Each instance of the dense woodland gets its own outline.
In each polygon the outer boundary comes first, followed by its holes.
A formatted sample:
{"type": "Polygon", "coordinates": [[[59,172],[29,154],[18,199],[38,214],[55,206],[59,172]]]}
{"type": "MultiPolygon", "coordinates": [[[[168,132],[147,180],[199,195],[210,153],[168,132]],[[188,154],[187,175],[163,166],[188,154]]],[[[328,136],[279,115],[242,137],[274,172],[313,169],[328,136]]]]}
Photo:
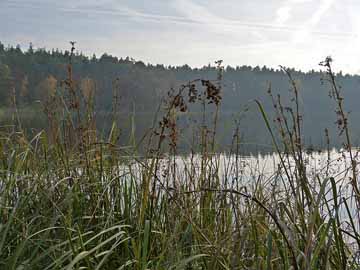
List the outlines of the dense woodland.
{"type": "MultiPolygon", "coordinates": [[[[175,89],[193,79],[217,79],[216,65],[208,65],[201,68],[192,68],[188,66],[170,66],[146,64],[128,57],[120,58],[105,54],[100,57],[89,57],[77,52],[71,57],[74,78],[80,90],[91,88],[95,93],[95,105],[98,116],[98,128],[106,128],[106,117],[110,111],[115,91],[120,99],[118,109],[122,117],[124,134],[129,134],[128,128],[135,125],[128,122],[131,115],[135,116],[136,133],[139,138],[149,127],[162,100],[170,89],[175,89]]],[[[38,128],[46,127],[46,121],[41,115],[42,105],[51,94],[58,90],[61,91],[61,83],[67,76],[67,66],[70,60],[70,51],[35,49],[31,45],[25,50],[19,47],[4,46],[0,42],[0,119],[5,125],[16,107],[24,126],[38,128]]],[[[218,136],[223,145],[230,145],[233,136],[234,126],[239,125],[244,149],[260,150],[270,143],[263,120],[252,99],[260,99],[268,114],[272,116],[273,108],[271,99],[267,93],[270,87],[275,96],[279,93],[283,101],[284,107],[291,105],[290,85],[288,77],[283,70],[264,67],[239,66],[235,67],[225,66],[222,78],[222,97],[218,136]]],[[[330,86],[323,79],[324,75],[319,65],[319,71],[303,72],[290,68],[291,75],[297,83],[300,93],[300,108],[303,113],[303,121],[305,140],[308,146],[324,146],[324,128],[330,128],[330,138],[335,138],[338,132],[334,119],[336,118],[333,108],[334,101],[328,97],[330,86]]],[[[360,107],[357,102],[360,98],[360,76],[337,73],[337,79],[344,97],[346,110],[350,112],[349,116],[354,143],[360,136],[360,128],[357,124],[360,119],[360,107]]],[[[198,114],[200,108],[195,107],[180,119],[184,130],[186,130],[189,116],[198,114]]],[[[339,146],[339,141],[332,139],[333,144],[339,146]]]]}

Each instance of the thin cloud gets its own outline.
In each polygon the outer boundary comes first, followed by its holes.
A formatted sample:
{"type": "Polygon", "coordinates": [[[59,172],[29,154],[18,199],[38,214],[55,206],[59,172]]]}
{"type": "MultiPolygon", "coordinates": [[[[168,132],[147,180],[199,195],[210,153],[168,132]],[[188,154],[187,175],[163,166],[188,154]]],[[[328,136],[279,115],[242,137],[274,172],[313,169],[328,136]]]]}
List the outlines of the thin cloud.
{"type": "Polygon", "coordinates": [[[292,17],[294,9],[295,9],[296,12],[296,9],[303,4],[308,3],[314,1],[312,0],[285,0],[279,8],[277,9],[276,14],[276,18],[275,20],[276,24],[283,25],[289,21],[292,17]]]}
{"type": "MultiPolygon", "coordinates": [[[[322,0],[319,7],[313,14],[309,20],[297,31],[293,37],[292,43],[298,43],[307,41],[310,37],[310,34],[315,33],[310,29],[314,29],[318,24],[324,15],[329,11],[332,6],[334,2],[334,0],[322,0]]],[[[327,35],[334,35],[331,33],[327,33],[327,35]]],[[[353,39],[356,35],[352,35],[353,39]]]]}
{"type": "MultiPolygon", "coordinates": [[[[304,27],[288,26],[278,24],[264,23],[256,23],[239,20],[231,20],[222,18],[214,15],[202,7],[187,0],[176,0],[177,8],[181,7],[185,16],[174,16],[162,15],[140,12],[131,8],[123,7],[115,10],[109,9],[105,6],[102,9],[98,8],[91,8],[89,4],[88,7],[80,8],[56,5],[43,7],[45,6],[38,1],[24,3],[17,1],[3,2],[3,6],[16,9],[23,8],[42,11],[50,8],[53,10],[60,12],[82,14],[89,16],[97,15],[104,16],[116,16],[118,20],[132,20],[159,23],[167,23],[193,25],[205,25],[213,29],[218,32],[222,32],[226,31],[236,33],[243,29],[264,31],[269,32],[285,32],[292,33],[296,31],[300,32],[304,31],[304,27]],[[184,8],[186,5],[189,9],[184,8]]],[[[318,31],[307,31],[310,33],[326,38],[351,38],[355,36],[355,34],[351,32],[337,32],[329,33],[318,31]]]]}
{"type": "Polygon", "coordinates": [[[288,6],[281,6],[277,11],[277,16],[276,23],[280,25],[284,25],[290,18],[292,16],[290,16],[292,9],[292,7],[288,6]]]}
{"type": "MultiPolygon", "coordinates": [[[[187,22],[201,24],[218,31],[219,32],[230,31],[234,33],[239,33],[239,30],[243,29],[267,31],[272,32],[284,32],[293,33],[297,31],[302,31],[304,27],[299,26],[283,25],[279,23],[259,23],[247,22],[243,20],[232,20],[220,17],[212,13],[204,7],[189,0],[176,0],[174,6],[179,12],[187,18],[187,22]]],[[[319,31],[310,30],[309,26],[308,32],[327,39],[335,38],[352,38],[356,36],[356,34],[349,32],[330,32],[330,33],[319,31]]],[[[326,11],[322,5],[318,12],[315,13],[313,17],[317,18],[322,16],[326,11]]],[[[297,2],[309,2],[313,0],[295,0],[297,2]]],[[[330,0],[325,0],[322,2],[327,2],[330,0]]],[[[289,2],[295,2],[293,0],[289,2]]]]}

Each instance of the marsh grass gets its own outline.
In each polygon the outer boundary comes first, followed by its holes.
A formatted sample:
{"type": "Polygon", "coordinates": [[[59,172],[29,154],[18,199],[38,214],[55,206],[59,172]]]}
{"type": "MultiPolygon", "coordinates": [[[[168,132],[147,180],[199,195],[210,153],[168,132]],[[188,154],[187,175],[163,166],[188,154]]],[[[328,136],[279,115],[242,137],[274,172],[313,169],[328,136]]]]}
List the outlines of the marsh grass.
{"type": "MultiPolygon", "coordinates": [[[[16,121],[13,128],[3,127],[0,134],[0,269],[243,269],[358,269],[360,244],[358,212],[358,200],[356,156],[351,147],[348,124],[341,126],[346,132],[344,155],[350,155],[350,164],[344,159],[345,169],[351,172],[350,188],[354,192],[346,195],[341,190],[348,183],[347,174],[341,179],[330,169],[332,157],[328,148],[328,166],[309,174],[306,149],[302,139],[302,115],[298,99],[300,89],[286,68],[283,73],[288,76],[294,99],[289,106],[283,105],[280,96],[274,97],[269,86],[269,93],[273,101],[276,118],[274,124],[259,101],[252,102],[261,115],[272,139],[278,158],[271,176],[267,176],[260,168],[244,162],[241,152],[240,126],[236,124],[231,151],[225,155],[217,153],[216,132],[221,95],[222,62],[218,62],[218,81],[195,80],[169,92],[158,113],[158,119],[140,143],[131,138],[128,148],[119,145],[120,128],[116,121],[118,90],[114,82],[113,124],[108,134],[96,132],[93,94],[96,88],[89,80],[80,87],[73,79],[70,54],[67,78],[43,104],[48,120],[48,130],[29,136],[16,121]],[[191,144],[195,150],[185,157],[179,155],[177,148],[180,136],[177,117],[196,103],[203,107],[203,120],[191,144]],[[139,155],[139,143],[147,144],[147,151],[139,155]],[[211,125],[207,124],[208,109],[214,117],[211,125]]],[[[325,64],[331,88],[338,92],[329,61],[325,64]]],[[[339,95],[334,96],[340,116],[344,121],[343,103],[339,95]]]]}

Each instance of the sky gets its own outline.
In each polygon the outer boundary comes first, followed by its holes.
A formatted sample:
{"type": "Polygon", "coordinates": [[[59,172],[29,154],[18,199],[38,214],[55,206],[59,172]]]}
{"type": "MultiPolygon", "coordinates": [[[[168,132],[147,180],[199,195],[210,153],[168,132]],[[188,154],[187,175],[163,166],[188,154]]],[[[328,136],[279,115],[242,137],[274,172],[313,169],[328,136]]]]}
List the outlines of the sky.
{"type": "Polygon", "coordinates": [[[146,63],[170,65],[180,65],[187,64],[193,67],[201,67],[222,58],[225,65],[238,66],[243,65],[277,67],[281,65],[303,70],[320,69],[318,63],[330,55],[334,60],[334,68],[349,73],[360,73],[360,0],[222,0],[44,0],[0,0],[0,41],[6,45],[15,45],[20,44],[22,48],[27,48],[30,42],[37,48],[51,48],[70,49],[69,41],[75,40],[77,49],[85,54],[101,56],[104,52],[119,57],[129,56],[146,63]]]}

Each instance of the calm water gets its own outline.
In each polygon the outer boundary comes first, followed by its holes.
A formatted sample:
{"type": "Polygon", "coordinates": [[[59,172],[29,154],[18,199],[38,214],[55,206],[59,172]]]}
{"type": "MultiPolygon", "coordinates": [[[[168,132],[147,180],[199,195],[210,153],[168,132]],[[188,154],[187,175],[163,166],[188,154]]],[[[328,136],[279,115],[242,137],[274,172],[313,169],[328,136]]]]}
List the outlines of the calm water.
{"type": "MultiPolygon", "coordinates": [[[[250,194],[255,189],[255,185],[260,183],[271,191],[275,186],[280,190],[291,181],[296,181],[292,178],[296,173],[296,168],[294,160],[285,156],[283,158],[288,173],[286,174],[279,155],[275,154],[262,155],[240,156],[222,154],[218,154],[204,164],[199,155],[189,156],[177,156],[175,159],[171,157],[164,158],[160,163],[159,170],[159,177],[163,183],[181,189],[184,184],[190,189],[196,189],[198,186],[197,179],[201,179],[201,175],[202,171],[206,171],[207,174],[216,174],[216,177],[211,177],[212,181],[217,178],[222,188],[231,188],[239,190],[246,188],[250,194]],[[169,167],[171,168],[167,175],[171,176],[164,177],[169,167]],[[200,170],[201,166],[205,166],[207,170],[200,170]],[[290,180],[286,176],[290,174],[290,180]],[[173,166],[175,161],[176,166],[173,166]]],[[[329,153],[326,151],[320,152],[304,153],[304,157],[307,175],[308,180],[310,184],[312,192],[317,196],[321,185],[326,181],[326,196],[330,206],[334,206],[331,182],[326,180],[332,177],[336,180],[339,197],[338,201],[345,197],[352,211],[354,218],[356,214],[356,209],[350,180],[352,175],[351,165],[349,153],[345,151],[332,149],[329,153]]],[[[340,205],[340,214],[344,220],[348,220],[343,204],[340,205]]],[[[358,149],[353,149],[353,155],[360,164],[360,154],[358,154],[358,149]]],[[[215,183],[206,183],[211,186],[215,183]]]]}

